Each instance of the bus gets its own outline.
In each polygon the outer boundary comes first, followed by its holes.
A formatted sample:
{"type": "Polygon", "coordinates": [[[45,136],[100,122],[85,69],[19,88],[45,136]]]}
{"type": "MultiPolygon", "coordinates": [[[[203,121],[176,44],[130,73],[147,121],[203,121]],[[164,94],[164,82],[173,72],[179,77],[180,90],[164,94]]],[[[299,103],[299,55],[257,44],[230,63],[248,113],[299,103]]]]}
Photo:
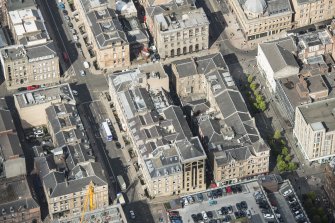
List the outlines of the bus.
{"type": "Polygon", "coordinates": [[[102,127],[106,135],[107,142],[108,141],[112,141],[113,139],[113,137],[111,131],[107,122],[103,122],[102,125],[102,127]]]}

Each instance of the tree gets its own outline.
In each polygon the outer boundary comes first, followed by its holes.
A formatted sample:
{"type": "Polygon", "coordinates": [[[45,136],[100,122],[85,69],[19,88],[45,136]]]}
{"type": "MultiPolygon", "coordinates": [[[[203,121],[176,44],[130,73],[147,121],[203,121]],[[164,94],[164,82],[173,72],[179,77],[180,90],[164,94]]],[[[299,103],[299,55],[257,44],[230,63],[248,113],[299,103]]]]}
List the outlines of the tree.
{"type": "Polygon", "coordinates": [[[280,172],[282,172],[286,170],[287,170],[287,163],[286,165],[285,161],[281,160],[278,162],[277,163],[277,167],[280,172]]]}
{"type": "Polygon", "coordinates": [[[288,153],[285,157],[285,161],[288,162],[290,162],[292,159],[291,155],[289,154],[288,153]]]}
{"type": "Polygon", "coordinates": [[[250,89],[254,92],[255,91],[257,87],[256,83],[251,83],[250,85],[250,89]]]}
{"type": "Polygon", "coordinates": [[[286,157],[289,153],[288,148],[284,146],[283,148],[282,146],[281,154],[286,157]]]}
{"type": "Polygon", "coordinates": [[[283,155],[278,155],[277,158],[277,163],[281,161],[283,161],[283,155]]]}
{"type": "Polygon", "coordinates": [[[264,101],[263,98],[263,96],[259,94],[256,95],[255,93],[256,98],[256,102],[259,103],[263,101],[264,101]]]}
{"type": "Polygon", "coordinates": [[[293,171],[297,169],[297,164],[294,162],[289,162],[287,166],[287,168],[289,171],[293,171]]]}
{"type": "Polygon", "coordinates": [[[316,197],[316,193],[313,191],[311,191],[307,193],[307,196],[310,200],[311,198],[311,200],[314,204],[316,197]]]}
{"type": "Polygon", "coordinates": [[[265,101],[261,101],[258,106],[259,106],[259,109],[264,112],[266,109],[266,105],[265,101]]]}
{"type": "Polygon", "coordinates": [[[275,130],[273,138],[276,140],[279,140],[281,138],[281,134],[280,130],[275,130]]]}
{"type": "Polygon", "coordinates": [[[247,80],[250,85],[253,81],[254,77],[253,75],[248,75],[248,79],[247,80]]]}

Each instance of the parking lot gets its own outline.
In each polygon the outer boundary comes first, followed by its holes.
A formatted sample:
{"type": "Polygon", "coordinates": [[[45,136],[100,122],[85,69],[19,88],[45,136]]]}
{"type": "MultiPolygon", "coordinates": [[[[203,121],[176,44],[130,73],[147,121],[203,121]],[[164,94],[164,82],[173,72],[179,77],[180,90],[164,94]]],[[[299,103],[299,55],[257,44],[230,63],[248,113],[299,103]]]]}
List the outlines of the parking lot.
{"type": "Polygon", "coordinates": [[[267,222],[264,217],[255,199],[254,193],[260,189],[256,181],[255,182],[239,185],[239,191],[235,188],[227,187],[212,190],[211,192],[201,193],[200,196],[197,194],[183,198],[182,201],[184,203],[184,207],[177,210],[181,218],[182,222],[208,222],[212,223],[225,222],[229,222],[235,219],[247,219],[251,222],[259,223],[263,222],[267,222]],[[221,190],[223,193],[217,192],[221,190]]]}

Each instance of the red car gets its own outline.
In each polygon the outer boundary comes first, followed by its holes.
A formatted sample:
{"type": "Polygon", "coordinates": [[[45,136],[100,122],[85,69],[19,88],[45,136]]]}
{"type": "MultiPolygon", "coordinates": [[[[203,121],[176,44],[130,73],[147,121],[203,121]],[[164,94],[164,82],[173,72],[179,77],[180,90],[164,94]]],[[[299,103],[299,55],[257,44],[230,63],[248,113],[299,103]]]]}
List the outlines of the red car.
{"type": "Polygon", "coordinates": [[[232,193],[232,190],[230,186],[227,186],[226,189],[226,193],[232,193]]]}
{"type": "Polygon", "coordinates": [[[69,61],[69,57],[67,53],[68,52],[63,52],[63,57],[65,62],[68,62],[69,61]]]}
{"type": "Polygon", "coordinates": [[[39,88],[41,86],[37,85],[30,85],[32,86],[28,86],[27,89],[28,90],[34,90],[39,88]]]}

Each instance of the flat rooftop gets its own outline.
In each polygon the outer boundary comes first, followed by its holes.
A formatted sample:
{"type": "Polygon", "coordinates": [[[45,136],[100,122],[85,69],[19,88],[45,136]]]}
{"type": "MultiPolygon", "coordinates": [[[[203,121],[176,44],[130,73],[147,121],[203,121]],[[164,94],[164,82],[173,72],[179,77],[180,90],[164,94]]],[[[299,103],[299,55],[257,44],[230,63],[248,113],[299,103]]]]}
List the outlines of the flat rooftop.
{"type": "Polygon", "coordinates": [[[14,97],[17,101],[19,108],[23,108],[54,101],[59,101],[66,100],[64,101],[75,103],[75,100],[70,87],[68,83],[64,84],[63,84],[50,87],[46,88],[41,88],[34,90],[17,93],[13,95],[14,97]]]}
{"type": "Polygon", "coordinates": [[[166,32],[167,32],[178,29],[183,29],[187,28],[204,26],[209,24],[209,22],[205,13],[203,9],[199,8],[186,7],[184,8],[178,9],[173,11],[169,11],[159,14],[155,16],[155,20],[161,25],[161,31],[166,32]]]}
{"type": "MultiPolygon", "coordinates": [[[[121,205],[119,204],[115,204],[117,205],[113,205],[100,209],[99,209],[92,211],[87,211],[84,216],[83,222],[91,222],[93,218],[94,219],[96,220],[93,222],[105,222],[126,223],[127,221],[123,210],[121,205]]],[[[52,223],[80,223],[81,221],[81,214],[76,215],[78,216],[73,216],[68,218],[65,220],[61,220],[57,219],[52,221],[52,223]]]]}
{"type": "Polygon", "coordinates": [[[306,105],[299,106],[298,108],[300,111],[306,122],[307,123],[311,125],[314,129],[317,128],[325,128],[327,132],[328,131],[334,131],[335,129],[335,98],[331,98],[331,99],[324,100],[316,102],[306,105]]]}

